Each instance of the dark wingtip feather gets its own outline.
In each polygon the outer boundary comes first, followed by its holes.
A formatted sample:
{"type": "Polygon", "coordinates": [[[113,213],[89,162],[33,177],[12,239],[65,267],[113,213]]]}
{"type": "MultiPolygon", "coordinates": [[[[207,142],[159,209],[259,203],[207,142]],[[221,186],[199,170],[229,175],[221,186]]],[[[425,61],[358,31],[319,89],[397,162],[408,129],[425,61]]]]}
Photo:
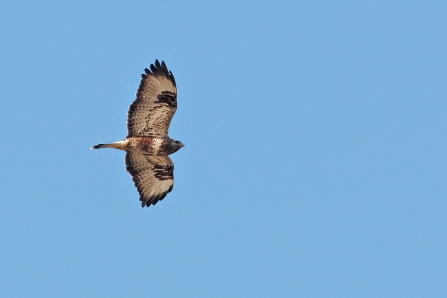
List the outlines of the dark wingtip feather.
{"type": "Polygon", "coordinates": [[[154,63],[150,65],[150,69],[146,68],[144,70],[146,75],[143,74],[142,77],[144,80],[146,76],[151,74],[155,76],[163,76],[170,80],[175,87],[176,87],[176,83],[173,75],[171,71],[169,71],[164,61],[162,59],[161,65],[158,59],[156,59],[154,63]]]}
{"type": "Polygon", "coordinates": [[[164,61],[162,61],[161,68],[161,70],[166,78],[170,78],[170,75],[166,65],[164,61]]]}
{"type": "Polygon", "coordinates": [[[150,68],[151,72],[155,75],[157,74],[157,70],[155,66],[152,64],[151,63],[150,68]]]}
{"type": "Polygon", "coordinates": [[[152,196],[148,199],[145,198],[141,196],[140,198],[141,202],[141,206],[142,208],[147,207],[149,207],[156,204],[160,201],[164,199],[171,190],[172,192],[173,186],[173,184],[167,191],[161,194],[152,196]]]}
{"type": "Polygon", "coordinates": [[[174,86],[176,87],[176,84],[175,79],[171,71],[169,71],[169,77],[174,86]]]}

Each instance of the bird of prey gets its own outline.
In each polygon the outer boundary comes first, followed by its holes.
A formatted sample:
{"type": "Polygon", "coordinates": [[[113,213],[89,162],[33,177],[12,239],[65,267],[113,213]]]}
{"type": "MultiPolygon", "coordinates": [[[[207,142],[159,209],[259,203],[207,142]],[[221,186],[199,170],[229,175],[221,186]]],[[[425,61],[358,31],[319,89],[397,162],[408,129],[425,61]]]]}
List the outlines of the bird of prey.
{"type": "Polygon", "coordinates": [[[172,72],[168,70],[164,61],[160,64],[157,59],[154,64],[150,64],[150,70],[146,68],[136,95],[136,100],[129,106],[127,126],[128,136],[123,140],[112,143],[95,145],[90,149],[112,148],[126,151],[125,159],[126,169],[132,177],[139,194],[142,207],[154,205],[165,197],[173,188],[173,178],[174,164],[168,156],[185,146],[179,141],[169,138],[168,133],[169,125],[177,107],[177,94],[176,83],[172,72]]]}

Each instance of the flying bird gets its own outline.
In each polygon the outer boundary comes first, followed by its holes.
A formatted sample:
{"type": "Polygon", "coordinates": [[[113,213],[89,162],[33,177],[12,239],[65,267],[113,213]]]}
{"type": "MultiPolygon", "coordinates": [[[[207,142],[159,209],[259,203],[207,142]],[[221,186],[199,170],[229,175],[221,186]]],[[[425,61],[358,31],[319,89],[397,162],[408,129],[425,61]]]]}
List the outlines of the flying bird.
{"type": "Polygon", "coordinates": [[[179,141],[169,138],[168,131],[171,120],[177,108],[177,94],[176,83],[172,72],[168,70],[163,60],[161,65],[157,59],[154,64],[150,64],[150,70],[146,68],[134,101],[129,107],[127,125],[128,134],[125,139],[112,143],[95,145],[90,149],[112,148],[126,151],[125,159],[126,169],[132,177],[139,194],[142,207],[153,205],[164,198],[173,188],[174,176],[173,178],[174,165],[169,155],[185,146],[179,141]]]}

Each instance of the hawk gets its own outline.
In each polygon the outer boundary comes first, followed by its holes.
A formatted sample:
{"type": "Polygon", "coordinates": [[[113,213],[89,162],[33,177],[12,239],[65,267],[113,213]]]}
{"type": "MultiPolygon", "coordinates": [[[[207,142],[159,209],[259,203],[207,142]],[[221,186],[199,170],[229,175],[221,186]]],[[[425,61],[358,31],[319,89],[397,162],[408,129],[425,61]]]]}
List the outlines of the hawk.
{"type": "Polygon", "coordinates": [[[168,131],[171,120],[177,108],[177,94],[176,83],[172,72],[168,70],[163,60],[161,65],[157,59],[154,64],[150,64],[150,70],[146,68],[136,95],[136,100],[129,106],[127,126],[128,136],[123,140],[112,143],[95,145],[90,149],[112,148],[126,151],[125,159],[126,169],[132,177],[139,194],[142,207],[154,205],[165,197],[173,188],[173,179],[174,165],[169,155],[185,146],[179,141],[169,138],[168,131]]]}

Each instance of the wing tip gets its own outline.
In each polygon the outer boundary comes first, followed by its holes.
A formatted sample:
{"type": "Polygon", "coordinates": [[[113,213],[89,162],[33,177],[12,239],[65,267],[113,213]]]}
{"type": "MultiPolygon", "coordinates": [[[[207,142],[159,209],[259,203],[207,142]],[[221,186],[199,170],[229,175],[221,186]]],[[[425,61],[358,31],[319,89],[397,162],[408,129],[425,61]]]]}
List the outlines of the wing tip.
{"type": "Polygon", "coordinates": [[[176,88],[176,84],[175,79],[173,73],[169,70],[168,69],[164,61],[162,59],[161,65],[158,59],[156,59],[154,63],[150,65],[150,69],[146,68],[144,69],[145,73],[146,74],[142,74],[142,79],[147,78],[145,77],[149,75],[158,76],[163,76],[170,80],[176,88]]]}
{"type": "Polygon", "coordinates": [[[157,203],[165,198],[169,192],[171,192],[173,188],[173,185],[171,185],[169,189],[165,192],[161,193],[163,194],[155,195],[151,196],[149,199],[145,199],[144,196],[140,196],[141,206],[142,208],[157,204],[157,203]]]}

